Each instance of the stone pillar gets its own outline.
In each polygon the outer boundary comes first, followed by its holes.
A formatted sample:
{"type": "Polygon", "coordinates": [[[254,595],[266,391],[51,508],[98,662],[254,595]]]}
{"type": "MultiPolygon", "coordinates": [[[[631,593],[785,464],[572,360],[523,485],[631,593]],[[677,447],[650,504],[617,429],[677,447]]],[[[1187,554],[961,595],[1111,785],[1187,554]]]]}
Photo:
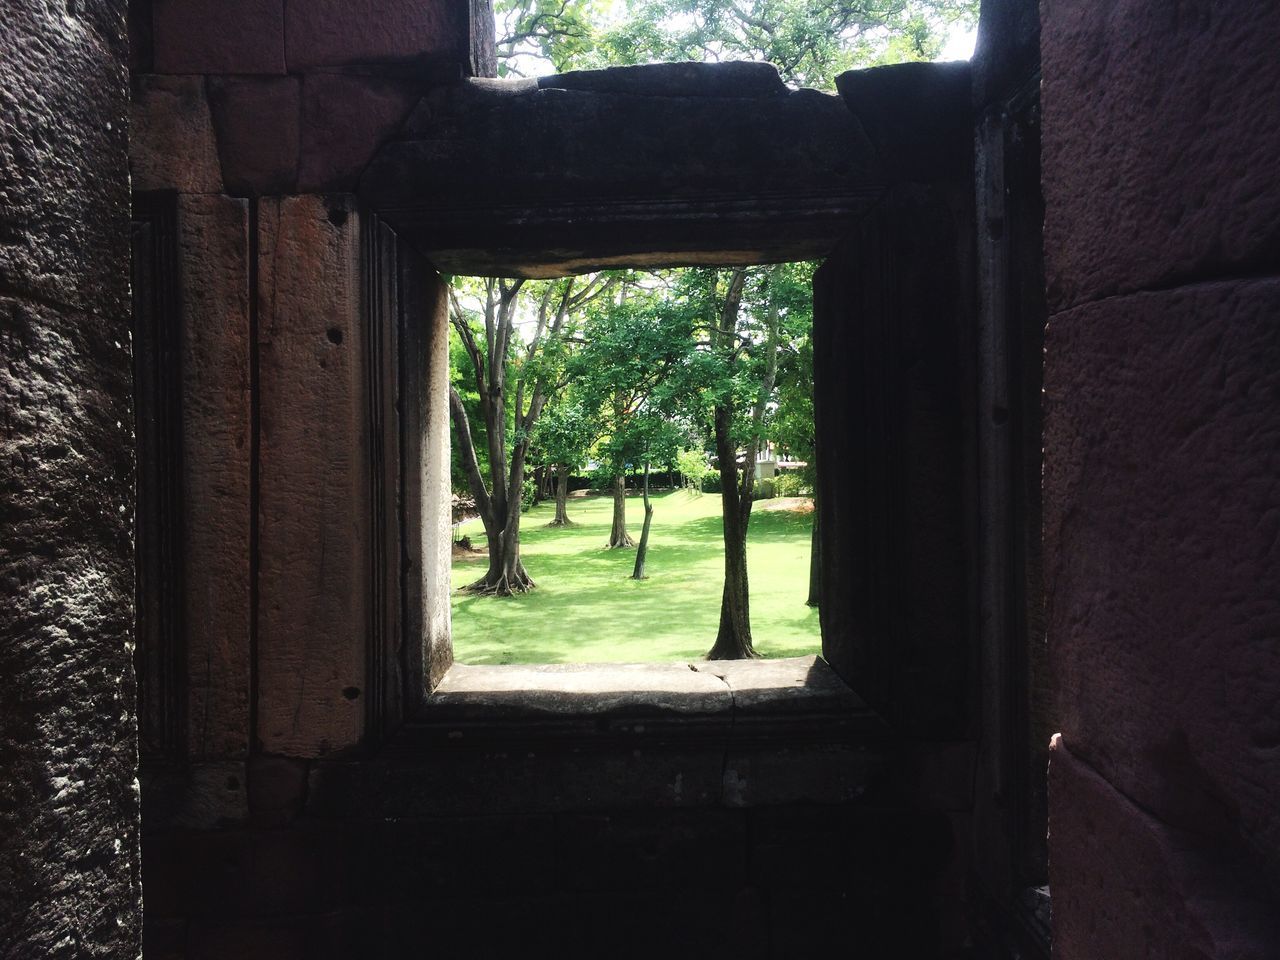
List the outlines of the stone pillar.
{"type": "Polygon", "coordinates": [[[125,2],[119,0],[55,3],[5,2],[0,18],[0,426],[0,678],[0,957],[136,957],[140,951],[141,912],[133,646],[133,438],[131,388],[125,2]]]}
{"type": "Polygon", "coordinates": [[[1050,319],[1046,341],[1044,524],[1050,669],[1060,724],[1050,763],[1050,858],[1055,956],[1063,960],[1109,957],[1271,957],[1280,953],[1280,604],[1280,186],[1280,93],[1280,14],[1273,4],[1060,1],[1043,5],[1045,252],[1050,319]]]}

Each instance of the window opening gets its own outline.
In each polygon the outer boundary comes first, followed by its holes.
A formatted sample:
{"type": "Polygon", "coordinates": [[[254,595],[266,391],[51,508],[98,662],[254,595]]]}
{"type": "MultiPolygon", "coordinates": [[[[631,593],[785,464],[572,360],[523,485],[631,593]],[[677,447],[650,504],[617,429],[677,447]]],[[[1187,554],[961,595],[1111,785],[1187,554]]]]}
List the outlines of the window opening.
{"type": "Polygon", "coordinates": [[[449,293],[453,511],[452,632],[455,662],[465,664],[628,662],[813,656],[820,651],[814,498],[815,478],[812,374],[813,262],[799,262],[749,267],[617,270],[547,280],[453,278],[449,293]]]}

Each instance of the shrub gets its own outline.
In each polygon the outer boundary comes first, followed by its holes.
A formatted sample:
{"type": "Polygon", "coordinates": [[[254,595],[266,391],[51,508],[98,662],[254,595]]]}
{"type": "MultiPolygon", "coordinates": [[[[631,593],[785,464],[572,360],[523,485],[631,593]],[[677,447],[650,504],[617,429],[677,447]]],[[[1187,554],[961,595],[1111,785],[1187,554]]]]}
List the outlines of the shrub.
{"type": "Polygon", "coordinates": [[[812,491],[804,476],[798,472],[785,472],[779,474],[774,481],[774,487],[778,497],[792,497],[806,495],[810,495],[812,491]]]}

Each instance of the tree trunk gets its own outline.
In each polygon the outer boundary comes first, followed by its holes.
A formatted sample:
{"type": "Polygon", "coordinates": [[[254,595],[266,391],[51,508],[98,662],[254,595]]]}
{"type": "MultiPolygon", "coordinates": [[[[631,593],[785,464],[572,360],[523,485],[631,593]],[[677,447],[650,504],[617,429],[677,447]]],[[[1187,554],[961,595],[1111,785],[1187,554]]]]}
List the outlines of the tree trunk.
{"type": "Polygon", "coordinates": [[[620,473],[614,476],[613,485],[613,518],[610,536],[607,547],[611,549],[616,548],[632,547],[636,544],[628,534],[626,528],[625,477],[620,473]]]}
{"type": "Polygon", "coordinates": [[[495,519],[483,518],[488,543],[489,565],[485,575],[462,589],[467,592],[490,595],[505,596],[529,591],[536,585],[524,567],[520,555],[520,542],[519,531],[520,511],[517,503],[514,519],[504,518],[507,522],[499,526],[495,519]]]}
{"type": "Polygon", "coordinates": [[[725,573],[719,627],[715,642],[708,656],[708,660],[744,659],[758,656],[753,647],[750,622],[748,576],[746,550],[746,522],[737,509],[730,509],[729,498],[722,493],[725,551],[725,573]]]}
{"type": "MultiPolygon", "coordinates": [[[[744,475],[740,482],[736,458],[737,452],[731,437],[732,411],[726,406],[717,406],[715,410],[715,435],[720,477],[725,558],[725,572],[719,628],[708,659],[745,659],[757,656],[753,646],[750,622],[746,545],[751,506],[752,475],[744,475]]],[[[744,473],[755,470],[750,458],[744,466],[744,473]]]]}
{"type": "Polygon", "coordinates": [[[821,539],[821,528],[819,503],[815,484],[813,522],[811,538],[811,555],[809,589],[809,594],[806,602],[809,607],[820,607],[821,584],[820,571],[821,539]]]}
{"type": "Polygon", "coordinates": [[[549,494],[549,490],[548,477],[549,469],[547,465],[540,465],[534,469],[534,489],[532,506],[537,506],[547,498],[549,494]]]}
{"type": "Polygon", "coordinates": [[[547,525],[552,526],[565,526],[572,525],[567,513],[567,506],[569,467],[565,464],[557,464],[554,488],[555,494],[555,518],[547,525]]]}
{"type": "Polygon", "coordinates": [[[644,505],[644,519],[640,541],[637,550],[635,565],[633,571],[632,578],[638,580],[645,579],[645,565],[652,518],[654,510],[649,497],[649,464],[646,463],[644,473],[643,499],[644,505]]]}

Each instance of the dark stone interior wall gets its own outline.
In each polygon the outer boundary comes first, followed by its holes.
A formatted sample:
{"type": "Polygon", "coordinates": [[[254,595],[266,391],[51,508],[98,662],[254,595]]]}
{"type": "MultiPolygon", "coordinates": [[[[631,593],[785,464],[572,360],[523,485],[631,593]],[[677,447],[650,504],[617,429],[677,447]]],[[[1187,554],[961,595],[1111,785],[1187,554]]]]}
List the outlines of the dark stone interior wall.
{"type": "Polygon", "coordinates": [[[1049,739],[1057,729],[1048,673],[1043,611],[1041,520],[1042,379],[1045,308],[1042,234],[1044,211],[1040,186],[1039,9],[1034,0],[989,0],[983,3],[973,74],[978,309],[976,318],[979,568],[979,674],[982,691],[981,748],[975,785],[975,843],[981,852],[979,874],[994,927],[986,934],[1030,956],[1046,956],[1049,936],[1046,887],[1047,775],[1049,739]]]}
{"type": "Polygon", "coordinates": [[[1280,13],[1272,3],[1175,4],[1134,0],[1105,5],[1071,0],[1044,5],[1043,58],[1045,237],[1049,306],[1045,382],[1045,542],[1049,647],[1060,730],[1050,767],[1050,864],[1056,956],[1262,957],[1280,955],[1280,712],[1280,541],[1277,536],[1280,430],[1280,126],[1269,120],[1280,114],[1280,13]]]}
{"type": "Polygon", "coordinates": [[[133,435],[130,380],[126,42],[124,0],[91,0],[79,3],[8,0],[0,8],[0,408],[0,595],[0,878],[0,955],[9,958],[134,957],[140,950],[137,766],[131,650],[133,633],[133,435]]]}
{"type": "Polygon", "coordinates": [[[980,904],[974,888],[973,787],[981,703],[977,674],[974,376],[973,158],[968,64],[941,66],[906,65],[845,74],[840,87],[889,168],[901,178],[830,255],[815,277],[815,405],[822,518],[822,616],[824,656],[852,688],[880,712],[896,733],[890,754],[901,803],[942,818],[950,850],[930,904],[950,956],[968,948],[980,904]]]}

